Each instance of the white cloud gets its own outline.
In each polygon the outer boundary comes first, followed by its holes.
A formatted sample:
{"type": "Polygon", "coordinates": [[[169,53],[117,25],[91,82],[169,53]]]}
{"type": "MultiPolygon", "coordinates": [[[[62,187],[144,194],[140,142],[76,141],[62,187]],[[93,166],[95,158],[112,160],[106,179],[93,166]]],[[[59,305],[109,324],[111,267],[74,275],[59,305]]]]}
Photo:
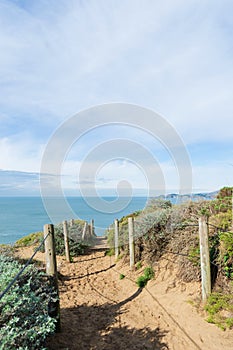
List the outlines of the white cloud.
{"type": "MultiPolygon", "coordinates": [[[[1,23],[0,44],[0,123],[0,167],[6,169],[32,171],[39,171],[42,151],[49,137],[59,123],[78,111],[96,104],[113,101],[129,102],[152,108],[164,115],[179,133],[188,146],[209,141],[222,142],[228,140],[228,148],[233,136],[232,125],[233,105],[232,101],[233,79],[231,35],[232,31],[232,1],[221,2],[215,1],[180,0],[161,2],[147,0],[143,2],[130,0],[122,2],[108,1],[48,1],[41,0],[30,2],[0,0],[0,19],[1,23]]],[[[93,139],[86,137],[72,152],[67,167],[71,167],[72,161],[77,164],[88,150],[107,139],[106,129],[92,134],[93,139]]],[[[220,164],[213,167],[207,165],[214,161],[214,148],[212,153],[206,154],[206,170],[201,178],[198,171],[194,171],[196,186],[201,187],[201,181],[207,185],[210,172],[213,178],[209,184],[211,188],[221,182],[224,177],[220,164]]],[[[122,128],[121,133],[153,151],[162,167],[168,156],[165,151],[148,136],[122,128]]],[[[135,178],[135,187],[142,183],[140,176],[133,174],[132,169],[127,165],[127,176],[135,178]]],[[[177,185],[177,181],[173,180],[172,174],[168,170],[170,182],[172,187],[177,185]]],[[[107,137],[115,139],[114,131],[107,130],[107,137]]],[[[106,179],[113,179],[113,168],[108,177],[106,168],[106,179]]]]}
{"type": "Polygon", "coordinates": [[[0,166],[2,169],[22,171],[30,172],[39,171],[40,169],[40,162],[41,156],[43,149],[43,145],[39,144],[36,140],[33,140],[26,134],[22,135],[9,138],[7,137],[0,139],[0,166]]]}
{"type": "MultiPolygon", "coordinates": [[[[221,95],[221,91],[232,87],[232,71],[230,58],[226,54],[229,49],[229,43],[218,23],[219,18],[216,14],[219,9],[217,2],[209,9],[208,2],[205,6],[199,1],[170,1],[166,4],[147,1],[143,4],[138,1],[127,1],[122,4],[113,2],[108,3],[92,1],[83,3],[70,1],[58,3],[39,2],[22,9],[5,0],[2,5],[3,30],[0,39],[1,54],[0,63],[0,72],[3,85],[2,104],[10,108],[14,107],[32,111],[35,118],[36,107],[53,114],[61,119],[85,107],[115,99],[147,105],[157,109],[178,125],[188,119],[193,111],[193,106],[200,106],[206,94],[205,101],[210,100],[206,113],[211,114],[216,110],[210,106],[214,99],[209,96],[221,95]]],[[[203,114],[197,112],[195,116],[197,120],[203,119],[203,114]]],[[[230,97],[224,94],[224,98],[228,103],[230,97]]],[[[42,112],[37,118],[43,118],[42,112]]]]}

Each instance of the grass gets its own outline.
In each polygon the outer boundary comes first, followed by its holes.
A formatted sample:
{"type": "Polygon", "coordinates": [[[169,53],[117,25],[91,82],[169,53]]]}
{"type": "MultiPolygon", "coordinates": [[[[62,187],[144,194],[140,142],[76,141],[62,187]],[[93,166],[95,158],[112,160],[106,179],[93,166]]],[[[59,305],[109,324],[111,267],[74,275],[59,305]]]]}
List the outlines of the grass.
{"type": "Polygon", "coordinates": [[[35,232],[23,237],[15,242],[15,246],[20,247],[25,247],[30,246],[39,242],[43,236],[43,232],[35,232]]]}
{"type": "Polygon", "coordinates": [[[142,264],[141,261],[138,261],[135,266],[137,270],[138,270],[142,268],[142,264]]]}
{"type": "Polygon", "coordinates": [[[112,248],[107,250],[106,249],[105,256],[114,256],[115,252],[116,251],[112,248]]]}
{"type": "Polygon", "coordinates": [[[209,315],[207,319],[205,320],[209,323],[212,323],[217,325],[220,328],[224,330],[228,328],[233,328],[233,294],[212,293],[209,297],[206,304],[205,309],[208,313],[209,315]]]}

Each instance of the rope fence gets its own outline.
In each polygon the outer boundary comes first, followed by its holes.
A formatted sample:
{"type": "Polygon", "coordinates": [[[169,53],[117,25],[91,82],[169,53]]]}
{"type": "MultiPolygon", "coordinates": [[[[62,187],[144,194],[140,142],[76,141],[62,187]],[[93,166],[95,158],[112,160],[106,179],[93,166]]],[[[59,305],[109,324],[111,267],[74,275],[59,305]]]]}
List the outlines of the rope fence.
{"type": "Polygon", "coordinates": [[[43,246],[44,243],[48,236],[49,235],[46,235],[39,246],[38,247],[33,254],[28,260],[22,268],[17,274],[14,278],[8,285],[5,289],[5,290],[0,293],[0,300],[6,295],[17,281],[22,274],[28,266],[32,261],[38,252],[43,246]]]}
{"type": "MultiPolygon", "coordinates": [[[[45,251],[45,255],[46,275],[49,277],[50,289],[54,291],[56,295],[56,298],[50,296],[48,303],[48,312],[50,316],[56,319],[56,332],[60,332],[61,328],[60,318],[60,314],[59,291],[58,284],[57,265],[55,247],[55,242],[54,225],[50,224],[46,224],[44,227],[44,236],[41,242],[34,252],[17,274],[0,294],[0,301],[8,293],[17,282],[29,265],[33,260],[38,252],[39,252],[43,246],[45,251]]],[[[94,231],[94,220],[91,220],[89,224],[85,221],[84,227],[81,234],[80,241],[87,241],[92,239],[97,236],[94,231]]],[[[71,263],[71,258],[69,248],[69,230],[67,221],[63,221],[63,225],[64,243],[65,253],[67,262],[71,263]]],[[[69,223],[69,227],[71,228],[75,225],[75,221],[73,218],[69,223]]]]}
{"type": "Polygon", "coordinates": [[[36,255],[41,249],[44,245],[45,249],[46,273],[49,277],[50,288],[51,292],[53,290],[56,295],[56,298],[50,296],[48,303],[48,314],[56,320],[56,332],[60,332],[60,312],[59,293],[58,289],[57,268],[55,250],[54,227],[52,224],[44,225],[44,237],[42,241],[35,251],[25,264],[16,275],[3,291],[1,292],[0,296],[0,300],[7,294],[19,279],[20,277],[32,261],[36,255]]]}
{"type": "MultiPolygon", "coordinates": [[[[209,227],[212,227],[216,230],[215,235],[220,235],[221,232],[230,232],[220,227],[209,223],[206,216],[199,217],[199,224],[186,224],[182,225],[182,228],[187,227],[199,227],[200,257],[202,292],[202,299],[204,303],[206,301],[211,292],[211,272],[210,265],[212,265],[218,268],[219,267],[214,260],[210,261],[209,252],[209,227]]],[[[8,293],[15,284],[39,251],[44,245],[45,249],[46,274],[50,277],[51,285],[57,291],[58,299],[59,300],[56,257],[55,248],[54,226],[51,224],[44,225],[44,237],[40,244],[32,255],[8,285],[0,294],[0,300],[8,293]]],[[[130,263],[130,268],[133,269],[136,263],[135,254],[135,239],[140,238],[135,235],[135,225],[133,217],[128,217],[128,236],[129,234],[128,242],[124,244],[119,244],[120,233],[119,226],[119,221],[115,219],[114,226],[114,238],[115,260],[117,260],[120,253],[120,249],[127,247],[129,249],[130,263]]],[[[66,260],[70,263],[71,261],[69,250],[69,238],[67,221],[63,221],[64,240],[66,260]]],[[[94,228],[94,222],[92,219],[89,225],[86,221],[82,233],[82,240],[95,237],[94,228]]],[[[53,312],[57,320],[57,331],[60,331],[60,307],[59,302],[54,306],[55,308],[55,312],[53,312]]],[[[164,251],[175,256],[180,256],[190,259],[190,255],[185,253],[163,248],[164,251]]],[[[70,226],[74,226],[74,220],[71,219],[70,226]]]]}
{"type": "MultiPolygon", "coordinates": [[[[219,266],[214,260],[210,260],[209,237],[209,227],[213,227],[216,229],[215,236],[219,236],[221,231],[225,233],[229,231],[215,225],[210,224],[208,221],[208,217],[204,216],[200,216],[198,224],[185,224],[181,227],[199,227],[199,239],[200,261],[201,274],[202,292],[202,299],[205,304],[207,299],[211,292],[211,265],[219,269],[219,266]]],[[[129,250],[130,262],[130,268],[132,269],[135,264],[135,240],[141,236],[135,235],[134,226],[134,218],[129,216],[128,221],[128,230],[129,238],[127,243],[119,245],[119,222],[116,218],[114,228],[115,226],[114,236],[115,248],[115,260],[117,260],[120,253],[120,249],[124,248],[127,246],[129,250]]],[[[163,251],[176,256],[181,256],[190,259],[190,255],[182,252],[177,252],[163,248],[163,251]]]]}

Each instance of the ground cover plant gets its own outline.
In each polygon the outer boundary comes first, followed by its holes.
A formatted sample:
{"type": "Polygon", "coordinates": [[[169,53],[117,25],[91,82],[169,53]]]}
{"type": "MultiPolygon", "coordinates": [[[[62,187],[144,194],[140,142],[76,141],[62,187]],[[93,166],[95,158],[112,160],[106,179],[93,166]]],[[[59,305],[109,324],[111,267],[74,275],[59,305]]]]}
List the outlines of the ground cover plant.
{"type": "Polygon", "coordinates": [[[224,330],[228,328],[232,328],[233,326],[233,294],[229,294],[217,293],[215,292],[210,295],[208,299],[206,306],[205,304],[205,309],[209,315],[207,319],[207,322],[216,324],[219,327],[224,330]]]}
{"type": "MultiPolygon", "coordinates": [[[[0,349],[3,350],[27,350],[45,349],[45,341],[48,335],[55,332],[56,320],[49,315],[48,308],[49,302],[57,300],[57,294],[51,287],[47,276],[42,272],[36,269],[33,265],[29,265],[27,268],[7,294],[6,293],[0,301],[0,349]]],[[[22,265],[12,257],[0,254],[0,292],[3,291],[21,269],[22,265]]]]}

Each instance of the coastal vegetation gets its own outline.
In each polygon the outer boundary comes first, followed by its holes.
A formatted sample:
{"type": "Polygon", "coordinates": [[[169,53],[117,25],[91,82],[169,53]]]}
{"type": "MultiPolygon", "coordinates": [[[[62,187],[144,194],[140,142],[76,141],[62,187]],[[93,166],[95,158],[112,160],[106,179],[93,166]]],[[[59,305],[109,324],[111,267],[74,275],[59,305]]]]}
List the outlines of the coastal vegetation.
{"type": "Polygon", "coordinates": [[[142,288],[146,286],[147,282],[153,278],[154,276],[154,272],[152,267],[146,267],[144,270],[144,274],[138,277],[137,281],[136,282],[139,288],[142,288]]]}
{"type": "MultiPolygon", "coordinates": [[[[212,289],[213,294],[210,297],[206,306],[206,310],[209,315],[208,320],[224,328],[233,326],[232,318],[233,314],[232,306],[233,304],[233,238],[232,215],[232,203],[233,187],[223,187],[216,195],[215,199],[211,200],[188,201],[180,204],[173,204],[169,201],[162,199],[151,199],[143,211],[133,213],[119,220],[119,242],[120,256],[125,258],[129,255],[128,240],[128,216],[134,217],[135,235],[135,251],[136,261],[147,263],[152,266],[164,255],[169,254],[177,267],[177,278],[185,282],[193,282],[200,281],[201,277],[198,220],[200,216],[205,216],[208,222],[209,234],[209,243],[211,267],[212,289]]],[[[114,224],[106,232],[110,248],[114,248],[114,224]]],[[[143,286],[144,282],[144,276],[139,276],[138,285],[143,286]]]]}
{"type": "MultiPolygon", "coordinates": [[[[0,350],[11,350],[20,349],[18,350],[44,349],[45,343],[47,336],[54,332],[56,320],[50,316],[48,312],[48,305],[50,301],[56,297],[55,291],[51,288],[48,277],[41,271],[39,271],[34,265],[29,265],[27,268],[12,287],[9,293],[5,294],[0,301],[0,350]]],[[[23,266],[19,262],[9,255],[0,254],[0,292],[2,292],[18,273],[23,266]]]]}
{"type": "MultiPolygon", "coordinates": [[[[0,350],[7,350],[20,349],[18,350],[45,349],[46,338],[55,331],[56,321],[52,316],[52,311],[53,304],[57,302],[58,298],[50,279],[41,268],[41,265],[38,269],[32,262],[17,279],[9,291],[0,299],[0,350]]],[[[14,253],[18,248],[33,246],[36,250],[40,245],[43,252],[43,232],[37,232],[28,235],[15,242],[14,246],[4,245],[0,245],[0,295],[24,266],[25,261],[21,259],[15,258],[14,253]]],[[[84,222],[76,219],[70,229],[70,253],[71,257],[77,256],[84,253],[87,247],[86,243],[81,242],[81,238],[84,222]]],[[[65,255],[63,229],[62,224],[55,225],[55,239],[56,253],[59,255],[65,255]]]]}
{"type": "MultiPolygon", "coordinates": [[[[70,255],[72,258],[76,256],[78,256],[84,254],[90,242],[83,242],[81,238],[84,225],[85,222],[81,220],[75,220],[72,226],[69,227],[69,247],[70,255]]],[[[55,242],[55,246],[56,254],[59,255],[65,255],[64,237],[63,228],[63,224],[61,223],[59,224],[54,226],[55,242]]],[[[44,246],[42,246],[41,251],[44,252],[44,246]]],[[[41,243],[43,239],[43,235],[40,239],[41,243]]]]}
{"type": "MultiPolygon", "coordinates": [[[[135,212],[119,219],[119,259],[128,259],[128,218],[133,216],[135,228],[135,250],[136,262],[135,269],[139,275],[136,282],[139,288],[145,287],[150,279],[156,278],[154,267],[159,260],[169,254],[169,258],[176,266],[177,279],[189,283],[200,281],[200,258],[198,220],[200,216],[205,216],[208,222],[212,285],[212,293],[209,297],[204,308],[207,315],[207,322],[216,324],[222,329],[233,328],[233,238],[232,215],[232,187],[225,187],[218,192],[214,200],[192,201],[173,205],[169,200],[159,198],[150,200],[144,210],[135,212]]],[[[4,350],[19,349],[45,349],[46,339],[55,330],[56,322],[50,315],[48,306],[51,302],[56,302],[56,294],[42,268],[36,268],[34,264],[30,264],[12,287],[10,293],[6,293],[0,301],[0,334],[1,344],[0,349],[4,350]]],[[[21,261],[14,257],[14,250],[20,247],[27,247],[31,245],[37,249],[43,240],[43,232],[36,232],[17,241],[14,246],[0,246],[0,291],[1,293],[17,274],[23,266],[21,261]]],[[[85,253],[88,247],[88,243],[80,241],[85,221],[77,220],[69,228],[70,253],[72,257],[85,253]]],[[[63,231],[63,226],[60,224],[55,226],[55,237],[56,251],[58,255],[65,255],[63,231]]],[[[106,255],[114,255],[114,224],[106,232],[110,248],[106,255]]],[[[123,281],[126,275],[121,273],[119,277],[123,281]]]]}

